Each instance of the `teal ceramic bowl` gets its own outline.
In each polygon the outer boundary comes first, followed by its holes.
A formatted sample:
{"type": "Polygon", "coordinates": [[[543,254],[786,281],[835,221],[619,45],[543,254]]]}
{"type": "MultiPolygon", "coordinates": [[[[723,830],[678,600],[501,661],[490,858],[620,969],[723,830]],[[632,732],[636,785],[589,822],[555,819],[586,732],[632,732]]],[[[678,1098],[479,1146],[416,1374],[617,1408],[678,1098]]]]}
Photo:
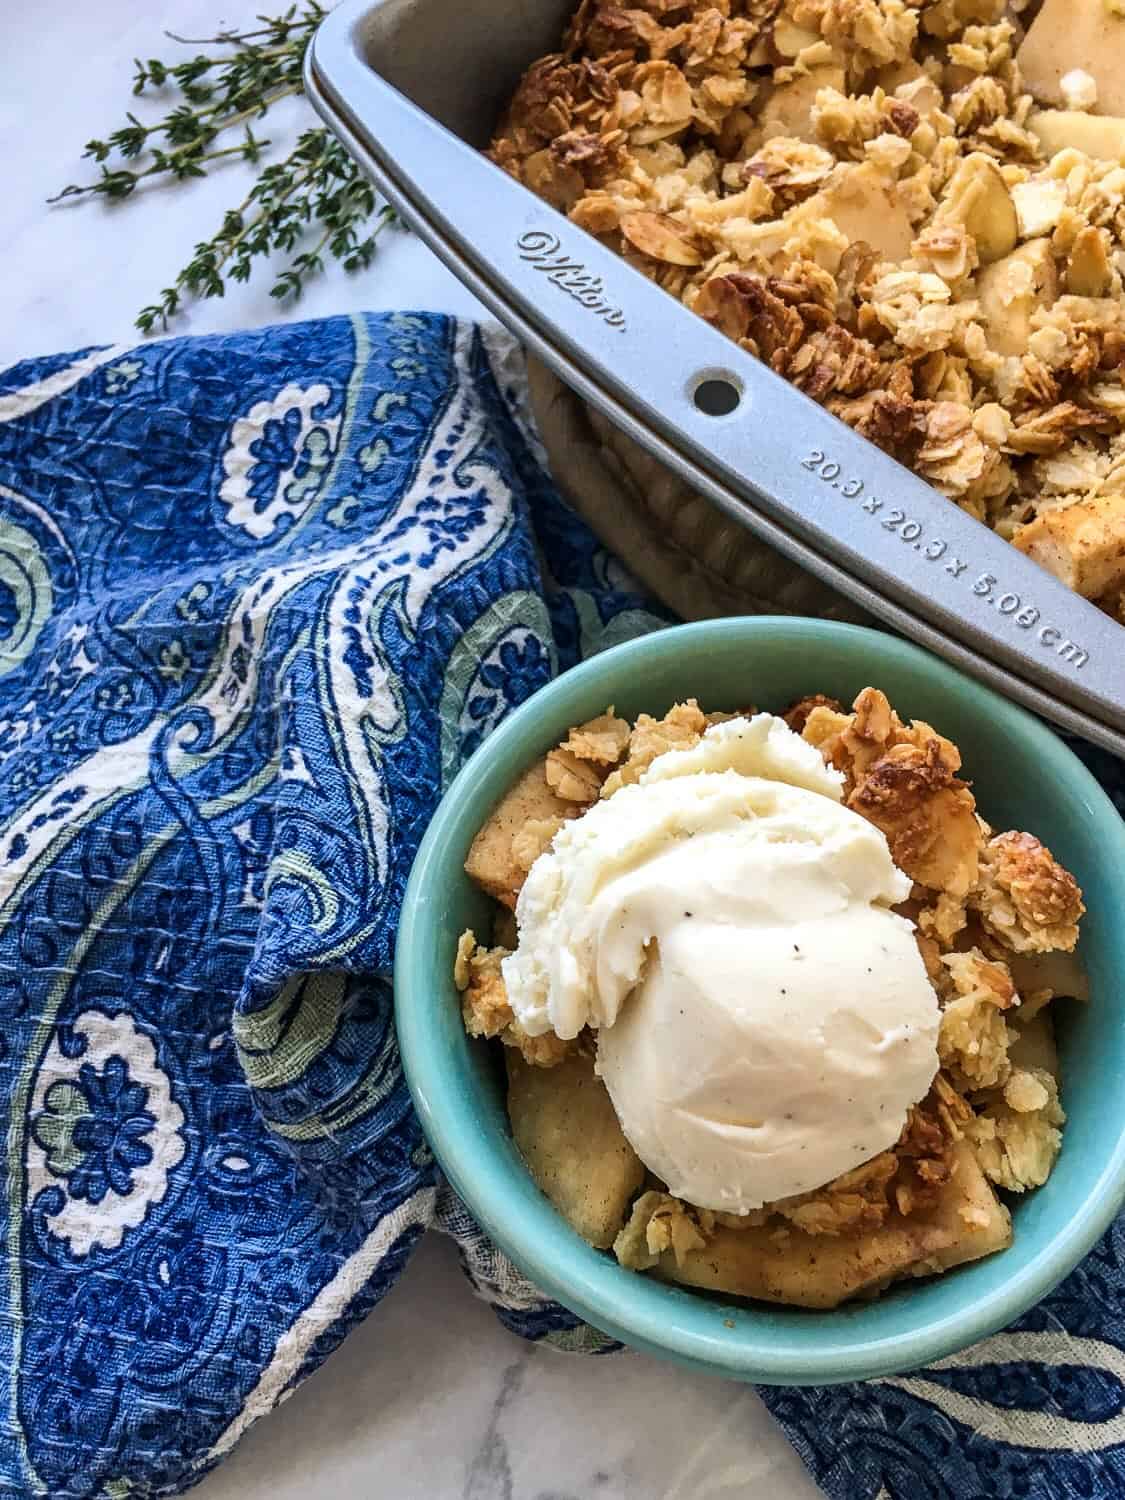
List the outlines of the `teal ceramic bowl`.
{"type": "Polygon", "coordinates": [[[582,1318],[626,1343],[704,1371],[764,1383],[820,1384],[898,1373],[948,1355],[1007,1324],[1048,1292],[1091,1248],[1125,1199],[1125,824],[1081,762],[1040,722],[926,653],[889,635],[828,622],[745,617],[667,629],[606,651],[544,688],[506,720],[468,762],[446,794],[421,845],[405,897],[395,968],[396,1010],[404,1067],[425,1131],[445,1172],[474,1215],[528,1277],[582,1318]],[[825,1313],[714,1299],[629,1272],[583,1242],[537,1191],[510,1138],[497,1067],[487,1047],[465,1038],[451,975],[458,936],[467,926],[485,930],[488,903],[463,874],[462,863],[475,832],[519,771],[579,723],[613,705],[628,718],[692,695],[713,709],[747,703],[777,710],[800,695],[820,691],[848,702],[867,683],[881,687],[902,714],[931,722],[959,745],[982,812],[994,826],[1035,832],[1079,878],[1088,904],[1082,947],[1094,1001],[1087,1006],[1069,1002],[1060,1034],[1063,1100],[1069,1116],[1061,1157],[1047,1185],[1014,1203],[1014,1245],[1002,1253],[930,1281],[901,1285],[876,1301],[825,1313]]]}

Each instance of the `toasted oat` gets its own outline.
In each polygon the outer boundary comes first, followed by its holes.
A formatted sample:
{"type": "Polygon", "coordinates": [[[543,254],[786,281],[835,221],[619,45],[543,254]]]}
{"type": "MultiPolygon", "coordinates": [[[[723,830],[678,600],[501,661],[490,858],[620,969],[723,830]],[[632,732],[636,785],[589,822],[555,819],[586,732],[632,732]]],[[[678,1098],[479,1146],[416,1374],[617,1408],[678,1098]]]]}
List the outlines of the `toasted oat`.
{"type": "Polygon", "coordinates": [[[467,1032],[474,1037],[495,1037],[514,1020],[500,968],[507,951],[500,948],[484,948],[478,945],[473,931],[467,930],[460,936],[454,972],[455,983],[462,996],[463,1018],[467,1032]]]}
{"type": "Polygon", "coordinates": [[[932,938],[940,951],[947,951],[953,946],[958,934],[966,927],[967,915],[964,899],[944,890],[938,892],[933,904],[921,906],[916,922],[921,935],[932,938]]]}
{"type": "Polygon", "coordinates": [[[830,152],[815,144],[784,136],[777,136],[764,143],[740,168],[740,175],[745,180],[757,178],[784,200],[794,201],[824,181],[836,165],[836,159],[830,152]]]}
{"type": "Polygon", "coordinates": [[[470,961],[477,947],[475,935],[471,929],[467,929],[459,936],[454,965],[454,981],[456,987],[461,993],[468,988],[471,973],[470,961]]]}
{"type": "Polygon", "coordinates": [[[964,1089],[988,1088],[1006,1081],[1010,1071],[1008,1052],[1013,1037],[1002,1013],[1019,1001],[1007,966],[974,948],[968,951],[943,954],[941,962],[948,974],[944,982],[939,979],[939,992],[945,999],[939,1032],[938,1051],[941,1062],[955,1084],[964,1089]]]}
{"type": "Polygon", "coordinates": [[[610,796],[622,786],[636,782],[651,763],[660,755],[670,750],[690,749],[700,740],[707,726],[707,719],[693,698],[672,707],[663,719],[657,720],[646,714],[639,715],[630,734],[628,752],[623,765],[608,777],[601,790],[601,796],[610,796]]]}
{"type": "Polygon", "coordinates": [[[819,708],[842,716],[843,708],[839,701],[821,694],[813,694],[798,700],[787,709],[782,716],[787,725],[796,733],[803,734],[812,713],[819,708]]]}
{"type": "Polygon", "coordinates": [[[501,947],[485,948],[479,946],[472,931],[467,929],[459,939],[453,979],[462,996],[462,1017],[466,1032],[473,1037],[490,1039],[497,1038],[507,1046],[516,1047],[527,1062],[535,1066],[550,1067],[557,1065],[573,1050],[575,1043],[563,1041],[552,1033],[530,1037],[512,1014],[500,965],[510,950],[501,947]]]}
{"type": "Polygon", "coordinates": [[[1044,1075],[1039,1071],[1024,1069],[1017,1069],[1012,1072],[1003,1088],[1003,1096],[1006,1104],[1017,1113],[1030,1113],[1044,1109],[1047,1105],[1050,1098],[1049,1090],[1043,1080],[1044,1075]]]}
{"type": "Polygon", "coordinates": [[[548,786],[564,801],[575,803],[591,803],[597,800],[601,792],[602,779],[596,766],[565,748],[559,748],[548,753],[546,760],[546,778],[548,786]]]}
{"type": "Polygon", "coordinates": [[[944,1076],[939,1073],[928,1098],[911,1109],[893,1155],[897,1172],[892,1185],[894,1206],[903,1217],[932,1208],[953,1176],[956,1142],[962,1138],[962,1123],[971,1111],[944,1076]]]}
{"type": "Polygon", "coordinates": [[[613,766],[619,762],[629,744],[630,726],[627,721],[616,716],[612,707],[607,712],[571,730],[566,740],[561,747],[579,759],[586,760],[605,766],[613,766]]]}
{"type": "Polygon", "coordinates": [[[899,1160],[893,1152],[886,1151],[846,1173],[820,1189],[770,1205],[771,1210],[805,1233],[830,1235],[853,1234],[878,1228],[885,1222],[891,1210],[887,1189],[899,1166],[899,1160]]]}
{"type": "Polygon", "coordinates": [[[992,1090],[982,1098],[983,1108],[967,1124],[966,1132],[986,1176],[999,1186],[1014,1193],[1041,1185],[1048,1177],[1061,1148],[1061,1127],[1067,1119],[1059,1101],[1057,1083],[1051,1074],[1040,1068],[1020,1075],[1003,1090],[992,1090]]]}
{"type": "Polygon", "coordinates": [[[619,1263],[630,1269],[642,1270],[652,1268],[666,1251],[672,1250],[678,1265],[690,1251],[703,1247],[714,1226],[714,1216],[708,1211],[694,1208],[664,1192],[649,1190],[637,1199],[627,1222],[615,1241],[613,1248],[619,1263]]]}

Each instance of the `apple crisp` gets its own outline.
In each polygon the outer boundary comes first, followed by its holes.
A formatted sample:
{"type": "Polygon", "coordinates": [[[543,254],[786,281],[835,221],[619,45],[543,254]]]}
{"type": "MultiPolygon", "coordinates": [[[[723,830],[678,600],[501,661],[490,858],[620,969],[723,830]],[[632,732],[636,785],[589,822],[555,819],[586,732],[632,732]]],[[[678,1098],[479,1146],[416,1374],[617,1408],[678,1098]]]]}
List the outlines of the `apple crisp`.
{"type": "Polygon", "coordinates": [[[1125,12],[1111,0],[635,0],[581,0],[559,51],[534,63],[520,83],[489,149],[494,161],[711,323],[1088,599],[1125,621],[1125,81],[1125,12]]]}
{"type": "Polygon", "coordinates": [[[466,931],[457,946],[454,975],[468,1035],[503,1042],[512,1135],[539,1188],[581,1235],[631,1269],[727,1294],[822,1308],[878,1293],[896,1280],[935,1274],[1006,1247],[1012,1239],[1010,1212],[997,1190],[1016,1195],[1045,1182],[1060,1152],[1065,1115],[1060,1101],[1052,1003],[1058,996],[1086,999],[1085,981],[1074,953],[1084,906],[1078,885],[1041,842],[1025,831],[993,831],[977,807],[956,746],[933,726],[901,720],[882,692],[867,687],[849,708],[820,694],[792,704],[783,719],[843,775],[844,803],[883,832],[896,864],[913,883],[908,900],[895,909],[914,924],[915,940],[940,1007],[937,1072],[927,1097],[910,1109],[897,1143],[819,1188],[740,1215],[701,1209],[674,1196],[644,1167],[626,1138],[596,1066],[593,1032],[585,1029],[573,1040],[527,1035],[510,1007],[500,964],[517,943],[512,910],[531,864],[565,824],[637,780],[660,754],[695,747],[711,725],[736,716],[705,712],[694,699],[628,723],[612,710],[578,727],[515,782],[475,838],[465,868],[497,905],[488,944],[466,931]]]}

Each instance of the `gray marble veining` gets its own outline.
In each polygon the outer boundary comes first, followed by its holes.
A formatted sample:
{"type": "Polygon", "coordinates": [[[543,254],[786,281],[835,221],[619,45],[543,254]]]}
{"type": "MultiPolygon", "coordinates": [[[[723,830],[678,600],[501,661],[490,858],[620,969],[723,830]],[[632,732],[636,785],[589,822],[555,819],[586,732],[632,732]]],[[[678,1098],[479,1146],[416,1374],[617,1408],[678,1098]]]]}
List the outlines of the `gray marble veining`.
{"type": "Polygon", "coordinates": [[[431,1234],[416,1251],[400,1284],[283,1409],[259,1422],[228,1461],[199,1487],[200,1500],[293,1500],[314,1495],[350,1500],[634,1500],[814,1500],[818,1493],[753,1390],[632,1353],[592,1358],[522,1344],[469,1292],[450,1242],[431,1234]]]}

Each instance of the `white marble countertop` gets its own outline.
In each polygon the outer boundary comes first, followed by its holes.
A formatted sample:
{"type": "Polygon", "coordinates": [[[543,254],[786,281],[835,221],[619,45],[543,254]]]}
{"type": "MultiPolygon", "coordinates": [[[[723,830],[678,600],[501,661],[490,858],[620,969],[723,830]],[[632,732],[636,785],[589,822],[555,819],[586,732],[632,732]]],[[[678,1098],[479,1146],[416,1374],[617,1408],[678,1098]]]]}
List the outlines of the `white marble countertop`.
{"type": "MultiPolygon", "coordinates": [[[[394,1500],[733,1500],[812,1500],[818,1493],[753,1391],[689,1373],[637,1354],[587,1360],[529,1346],[504,1330],[461,1278],[452,1244],[432,1237],[419,1247],[401,1283],[283,1409],[257,1423],[228,1461],[197,1489],[202,1500],[295,1500],[299,1496],[394,1496],[394,1500]]],[[[0,222],[0,366],[25,355],[131,339],[134,313],[175,276],[189,250],[245,192],[245,169],[237,163],[212,178],[108,207],[91,201],[47,209],[44,197],[89,171],[78,159],[83,141],[114,128],[128,104],[133,56],[166,55],[161,26],[198,36],[246,20],[263,8],[260,0],[163,0],[141,7],[127,0],[53,0],[50,6],[0,5],[0,81],[3,85],[4,216],[0,222]]],[[[390,233],[374,269],[355,279],[333,267],[295,308],[278,308],[263,277],[189,310],[173,332],[209,332],[363,308],[416,307],[470,314],[480,311],[466,292],[409,236],[390,233]]],[[[279,141],[308,118],[301,100],[265,133],[279,141]]]]}

